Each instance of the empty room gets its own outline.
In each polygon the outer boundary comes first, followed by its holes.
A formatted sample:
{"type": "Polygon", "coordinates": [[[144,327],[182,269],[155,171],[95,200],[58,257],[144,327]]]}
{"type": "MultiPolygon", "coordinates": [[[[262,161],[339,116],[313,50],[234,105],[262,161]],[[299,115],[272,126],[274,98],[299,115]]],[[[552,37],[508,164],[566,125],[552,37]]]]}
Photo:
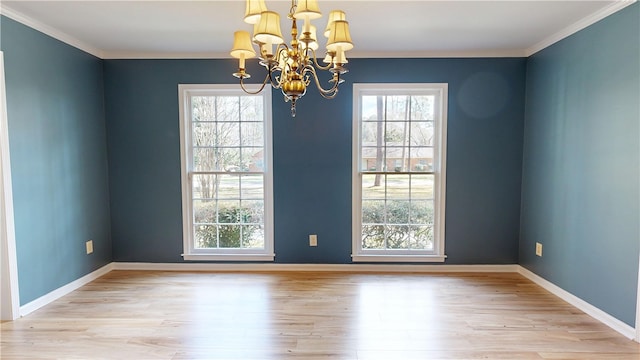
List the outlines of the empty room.
{"type": "Polygon", "coordinates": [[[640,5],[635,1],[552,0],[546,1],[332,1],[326,0],[76,1],[0,1],[0,177],[1,359],[559,359],[640,360],[640,5]]]}

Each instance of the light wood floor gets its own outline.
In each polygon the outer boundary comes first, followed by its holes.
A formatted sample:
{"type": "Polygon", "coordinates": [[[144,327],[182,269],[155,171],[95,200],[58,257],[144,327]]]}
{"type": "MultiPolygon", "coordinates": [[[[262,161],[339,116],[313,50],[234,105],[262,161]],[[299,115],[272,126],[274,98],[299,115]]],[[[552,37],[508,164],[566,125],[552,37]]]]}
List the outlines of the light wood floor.
{"type": "Polygon", "coordinates": [[[640,359],[640,345],[627,339],[517,274],[391,274],[311,273],[192,273],[180,272],[115,271],[21,319],[1,324],[1,359],[314,359],[318,358],[355,359],[618,359],[640,359]]]}

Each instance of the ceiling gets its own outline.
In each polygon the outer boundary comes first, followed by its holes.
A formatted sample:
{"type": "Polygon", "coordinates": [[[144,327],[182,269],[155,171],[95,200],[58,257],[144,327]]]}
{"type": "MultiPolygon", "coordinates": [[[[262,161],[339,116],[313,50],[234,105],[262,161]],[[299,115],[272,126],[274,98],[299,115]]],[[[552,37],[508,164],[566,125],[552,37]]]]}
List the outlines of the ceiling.
{"type": "MultiPolygon", "coordinates": [[[[319,29],[325,27],[328,11],[339,8],[346,11],[355,48],[346,55],[354,57],[527,56],[584,27],[634,2],[635,0],[602,1],[588,0],[508,1],[458,0],[438,1],[381,1],[372,0],[330,1],[318,0],[324,18],[313,21],[319,29]]],[[[251,30],[251,26],[244,23],[244,0],[174,1],[124,1],[120,0],[102,1],[87,0],[61,1],[1,0],[0,9],[3,14],[102,58],[228,58],[234,30],[251,30]]],[[[267,7],[281,14],[282,31],[287,39],[290,26],[285,15],[292,3],[282,0],[266,0],[267,7]]]]}

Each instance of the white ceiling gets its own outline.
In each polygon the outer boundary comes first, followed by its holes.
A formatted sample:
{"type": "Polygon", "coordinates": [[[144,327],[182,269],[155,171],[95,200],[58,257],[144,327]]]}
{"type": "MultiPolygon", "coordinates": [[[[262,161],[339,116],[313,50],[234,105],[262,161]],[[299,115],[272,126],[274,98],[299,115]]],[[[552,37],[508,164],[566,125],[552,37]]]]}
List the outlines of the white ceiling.
{"type": "MultiPolygon", "coordinates": [[[[331,9],[342,9],[346,11],[355,48],[346,55],[353,57],[432,57],[455,56],[527,56],[580,29],[634,2],[635,0],[600,1],[588,0],[506,1],[458,0],[438,1],[388,1],[372,0],[330,1],[318,0],[324,17],[314,21],[319,29],[326,25],[326,16],[331,9]]],[[[3,14],[103,58],[227,58],[232,44],[233,32],[240,29],[251,30],[242,20],[245,6],[243,0],[160,1],[156,0],[130,1],[115,0],[107,1],[60,1],[2,0],[0,9],[3,14]]],[[[281,14],[283,35],[289,32],[290,24],[285,18],[291,1],[267,0],[267,6],[281,14]]]]}

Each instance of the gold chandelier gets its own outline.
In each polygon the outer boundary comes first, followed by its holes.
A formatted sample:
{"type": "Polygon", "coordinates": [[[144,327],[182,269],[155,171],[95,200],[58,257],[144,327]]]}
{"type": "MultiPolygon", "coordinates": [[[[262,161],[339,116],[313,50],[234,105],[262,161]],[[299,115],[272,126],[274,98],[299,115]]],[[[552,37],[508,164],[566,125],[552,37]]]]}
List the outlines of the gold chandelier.
{"type": "Polygon", "coordinates": [[[323,61],[326,65],[319,65],[316,51],[319,47],[316,35],[316,27],[311,24],[311,20],[322,17],[316,0],[293,0],[287,17],[292,21],[290,45],[285,44],[280,28],[280,15],[273,11],[268,11],[264,0],[246,0],[245,22],[253,25],[253,37],[246,31],[235,31],[231,56],[239,60],[239,70],[233,75],[239,79],[241,88],[248,94],[256,94],[262,91],[267,83],[283,92],[285,101],[291,101],[291,114],[295,118],[296,110],[296,101],[306,93],[307,88],[313,80],[319,92],[324,98],[331,99],[337,95],[339,84],[345,81],[340,77],[349,71],[343,66],[348,62],[345,53],[353,48],[345,12],[341,10],[330,11],[328,23],[323,35],[327,37],[326,52],[323,61]],[[244,80],[250,78],[245,68],[245,60],[256,56],[252,42],[259,47],[259,64],[265,67],[267,72],[260,88],[255,92],[248,91],[245,87],[244,80]],[[317,70],[331,72],[330,88],[325,89],[321,86],[317,70]],[[304,20],[302,35],[298,35],[297,20],[304,20]]]}

